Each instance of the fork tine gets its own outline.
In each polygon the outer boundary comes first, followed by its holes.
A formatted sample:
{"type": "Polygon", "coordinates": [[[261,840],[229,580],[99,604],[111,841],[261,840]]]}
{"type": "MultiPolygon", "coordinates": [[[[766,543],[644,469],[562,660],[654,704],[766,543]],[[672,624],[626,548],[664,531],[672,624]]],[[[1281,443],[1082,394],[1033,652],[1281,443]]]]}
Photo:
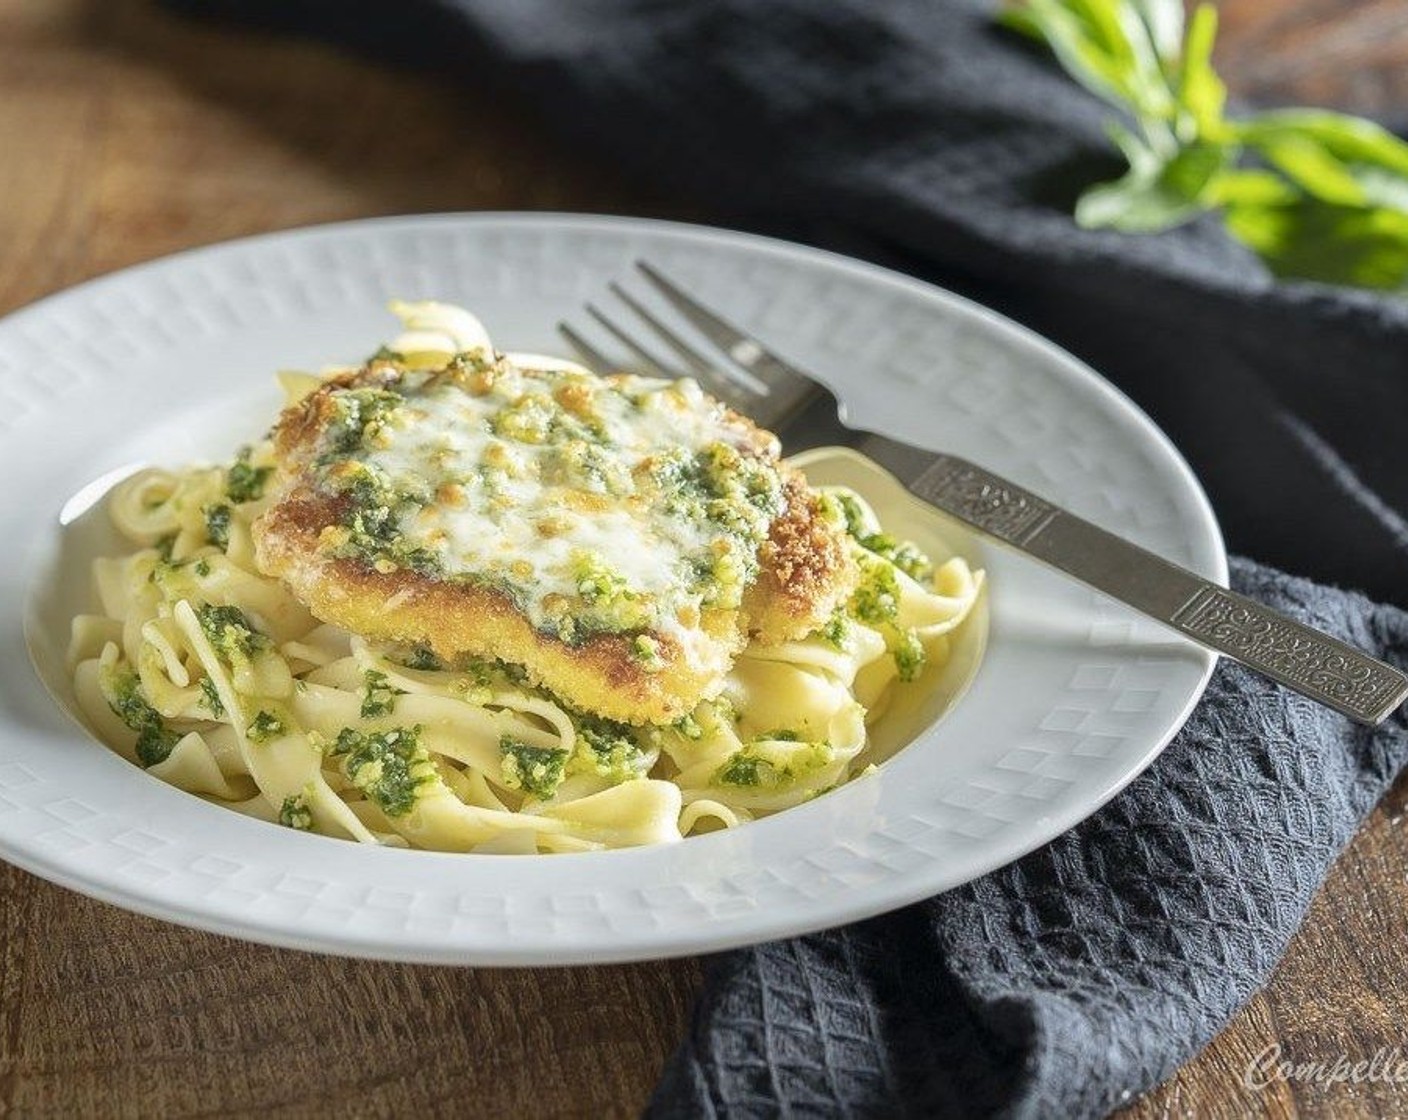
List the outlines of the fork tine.
{"type": "Polygon", "coordinates": [[[681,338],[617,283],[611,282],[608,286],[610,290],[667,344],[696,373],[717,374],[722,371],[716,370],[700,353],[681,338]]]}
{"type": "Polygon", "coordinates": [[[557,330],[585,361],[590,368],[599,374],[604,375],[615,371],[620,364],[608,358],[564,321],[558,321],[557,330]]]}
{"type": "Polygon", "coordinates": [[[613,282],[608,285],[612,292],[688,365],[691,373],[704,389],[735,408],[746,411],[762,399],[762,394],[712,363],[684,340],[617,283],[613,282]]]}
{"type": "Polygon", "coordinates": [[[682,315],[735,362],[774,392],[801,395],[812,391],[817,387],[810,377],[802,374],[756,339],[695,300],[646,261],[636,260],[636,267],[682,315]]]}
{"type": "Polygon", "coordinates": [[[681,376],[679,372],[667,367],[596,307],[588,302],[585,306],[586,312],[623,345],[627,348],[644,369],[657,376],[673,380],[681,376]]]}

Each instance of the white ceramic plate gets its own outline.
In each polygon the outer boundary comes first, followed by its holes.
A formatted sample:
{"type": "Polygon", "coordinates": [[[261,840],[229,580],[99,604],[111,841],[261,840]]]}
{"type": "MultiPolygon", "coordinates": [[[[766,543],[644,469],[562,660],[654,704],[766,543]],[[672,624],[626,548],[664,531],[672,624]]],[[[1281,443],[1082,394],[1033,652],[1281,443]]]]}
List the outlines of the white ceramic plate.
{"type": "Polygon", "coordinates": [[[449,963],[537,965],[636,959],[716,950],[855,920],[942,891],[1012,860],[1086,817],[1141,770],[1175,732],[1207,682],[1212,657],[1062,578],[915,513],[914,531],[943,538],[990,573],[988,650],[977,660],[983,621],[938,692],[895,714],[916,739],[876,772],[816,801],[742,828],[657,848],[543,857],[466,856],[367,848],[251,821],[168,787],[99,746],[63,712],[35,674],[67,703],[67,620],[86,603],[86,561],[105,533],[91,505],[115,476],[137,463],[219,459],[267,424],[279,402],[272,371],[358,358],[392,333],[387,298],[442,298],[474,308],[505,348],[560,352],[553,326],[645,256],[834,385],[859,424],[970,457],[1211,578],[1226,580],[1225,554],[1206,499],[1176,450],[1130,402],[1071,357],[993,313],[924,284],[834,255],[736,233],[637,220],[535,215],[453,215],[379,220],[275,234],[178,255],[83,285],[0,321],[0,537],[24,562],[0,566],[0,857],[73,889],[171,921],[276,944],[371,957],[449,963]],[[966,686],[937,723],[923,725],[966,686]]]}

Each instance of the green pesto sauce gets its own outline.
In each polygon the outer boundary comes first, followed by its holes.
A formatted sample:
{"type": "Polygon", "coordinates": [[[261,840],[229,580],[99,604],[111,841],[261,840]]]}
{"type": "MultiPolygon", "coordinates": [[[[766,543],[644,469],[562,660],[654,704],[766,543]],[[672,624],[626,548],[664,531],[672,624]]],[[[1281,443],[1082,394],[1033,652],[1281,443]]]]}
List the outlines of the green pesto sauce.
{"type": "Polygon", "coordinates": [[[249,461],[252,449],[244,447],[240,451],[234,464],[228,469],[226,477],[226,494],[231,503],[240,504],[258,500],[263,497],[272,468],[268,466],[252,467],[249,461]]]}
{"type": "MultiPolygon", "coordinates": [[[[573,415],[560,406],[546,390],[538,390],[525,393],[513,402],[495,412],[488,421],[490,431],[507,440],[532,445],[578,445],[605,440],[606,434],[600,423],[573,415]]],[[[573,453],[581,456],[581,469],[584,474],[600,473],[604,462],[587,451],[573,453]]],[[[599,476],[597,482],[605,482],[599,476]]]]}
{"type": "Polygon", "coordinates": [[[385,570],[406,568],[433,576],[441,574],[439,559],[430,551],[407,540],[401,529],[403,520],[425,506],[430,497],[425,493],[396,490],[383,472],[372,464],[347,462],[335,475],[337,487],[348,499],[340,526],[347,531],[345,540],[335,548],[334,554],[385,570]]]}
{"type": "Polygon", "coordinates": [[[365,719],[381,718],[393,714],[397,695],[403,695],[405,691],[389,684],[386,674],[374,669],[369,669],[364,672],[364,684],[359,714],[365,719]]]}
{"type": "Polygon", "coordinates": [[[826,504],[838,510],[849,536],[868,551],[888,561],[918,583],[932,578],[934,567],[927,555],[912,542],[899,539],[884,531],[870,532],[869,522],[859,501],[854,495],[841,491],[831,491],[826,496],[826,504]]]}
{"type": "MultiPolygon", "coordinates": [[[[861,579],[846,608],[851,617],[882,632],[901,681],[913,681],[921,674],[927,662],[927,655],[915,629],[897,625],[901,593],[897,570],[920,584],[933,579],[934,567],[927,555],[914,544],[884,532],[872,532],[863,508],[855,496],[839,490],[826,494],[826,502],[837,510],[844,520],[847,533],[865,551],[860,558],[861,579]]],[[[845,642],[845,618],[839,613],[817,632],[825,641],[840,649],[845,642]]]]}
{"type": "Polygon", "coordinates": [[[225,707],[213,680],[209,676],[201,678],[199,684],[207,706],[215,718],[223,718],[226,714],[225,707]]]}
{"type": "Polygon", "coordinates": [[[869,551],[884,558],[915,581],[922,583],[932,578],[934,569],[928,557],[912,542],[900,540],[885,532],[878,532],[858,538],[858,543],[869,551]]]}
{"type": "MultiPolygon", "coordinates": [[[[894,660],[900,680],[908,682],[917,679],[927,663],[927,654],[915,628],[899,626],[897,622],[901,592],[895,566],[891,560],[872,554],[861,559],[861,579],[848,604],[850,615],[859,621],[880,631],[885,639],[887,648],[894,660]]],[[[828,637],[824,627],[822,637],[828,637]]]]}
{"type": "Polygon", "coordinates": [[[744,787],[771,786],[778,784],[776,771],[771,762],[758,756],[749,754],[746,749],[733,754],[716,773],[713,778],[714,784],[744,787]]]}
{"type": "Polygon", "coordinates": [[[809,774],[834,762],[834,752],[828,743],[802,741],[797,733],[783,730],[771,732],[752,740],[737,751],[716,770],[711,780],[713,784],[763,790],[773,790],[787,787],[809,774]],[[795,745],[782,749],[763,745],[772,742],[784,742],[795,745]]]}
{"type": "Polygon", "coordinates": [[[688,713],[670,725],[673,730],[687,740],[696,741],[700,740],[704,734],[704,729],[694,713],[688,713]]]}
{"type": "Polygon", "coordinates": [[[850,629],[850,623],[843,608],[837,609],[818,632],[827,643],[838,649],[842,649],[847,641],[850,629]]]}
{"type": "Polygon", "coordinates": [[[262,744],[287,733],[287,727],[284,721],[276,714],[267,710],[259,710],[249,722],[246,729],[247,736],[252,743],[262,744]]]}
{"type": "Polygon", "coordinates": [[[388,816],[404,816],[413,809],[419,788],[435,779],[434,763],[420,741],[420,726],[365,733],[347,727],[340,731],[331,750],[332,755],[341,759],[343,771],[347,778],[388,816]]]}
{"type": "Polygon", "coordinates": [[[888,563],[867,558],[861,562],[861,577],[850,601],[850,609],[855,618],[868,625],[878,627],[893,622],[898,615],[900,591],[894,568],[888,563]]]}
{"type": "Polygon", "coordinates": [[[272,640],[254,628],[242,611],[238,607],[204,604],[195,610],[202,631],[220,656],[229,663],[239,658],[249,658],[261,651],[271,648],[272,640]]]}
{"type": "Polygon", "coordinates": [[[142,693],[138,677],[129,670],[117,670],[108,678],[104,692],[109,706],[128,728],[137,733],[135,752],[143,767],[150,767],[165,761],[181,738],[179,734],[168,727],[163,718],[150,704],[142,693]]]}
{"type": "Polygon", "coordinates": [[[659,671],[664,668],[665,662],[661,654],[659,641],[653,637],[641,633],[633,638],[629,651],[632,659],[642,666],[647,672],[659,671]]]}
{"type": "Polygon", "coordinates": [[[565,776],[568,752],[561,749],[535,747],[505,734],[500,741],[502,784],[511,789],[519,789],[539,798],[551,797],[565,776]]]}
{"type": "Polygon", "coordinates": [[[642,777],[648,768],[649,758],[638,742],[632,729],[628,725],[575,713],[572,718],[577,735],[576,747],[567,768],[571,773],[588,772],[608,780],[613,784],[642,777]]]}
{"type": "Polygon", "coordinates": [[[224,551],[228,546],[232,511],[229,505],[221,503],[204,507],[204,512],[207,542],[224,551]]]}
{"type": "Polygon", "coordinates": [[[200,579],[208,576],[212,570],[209,560],[204,557],[175,560],[168,557],[158,559],[149,574],[148,581],[163,588],[168,599],[190,599],[199,595],[199,587],[191,572],[200,579]]]}
{"type": "Polygon", "coordinates": [[[421,645],[416,645],[399,657],[398,662],[405,668],[417,671],[442,671],[446,669],[446,663],[428,647],[421,645]]]}
{"type": "Polygon", "coordinates": [[[312,829],[314,822],[313,815],[303,795],[292,795],[285,798],[280,808],[278,819],[281,825],[297,830],[308,831],[312,829]]]}
{"type": "Polygon", "coordinates": [[[844,521],[847,534],[859,542],[866,534],[866,520],[862,507],[854,495],[841,491],[828,492],[828,501],[838,506],[844,521]]]}
{"type": "Polygon", "coordinates": [[[351,455],[362,449],[369,434],[375,434],[386,422],[389,417],[405,400],[401,394],[382,388],[340,389],[331,396],[335,403],[336,412],[325,438],[324,463],[341,456],[351,455]]]}
{"type": "Polygon", "coordinates": [[[900,680],[909,682],[918,678],[927,664],[928,656],[916,632],[912,628],[899,631],[888,645],[889,651],[894,659],[900,680]]]}

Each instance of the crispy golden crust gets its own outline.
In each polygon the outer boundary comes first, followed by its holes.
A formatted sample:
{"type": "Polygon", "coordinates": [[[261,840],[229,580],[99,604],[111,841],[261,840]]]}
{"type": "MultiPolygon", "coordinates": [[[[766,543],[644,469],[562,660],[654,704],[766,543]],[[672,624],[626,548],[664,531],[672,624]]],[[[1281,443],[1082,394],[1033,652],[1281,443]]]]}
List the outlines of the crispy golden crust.
{"type": "Polygon", "coordinates": [[[273,431],[274,450],[284,479],[291,479],[306,457],[313,449],[318,438],[335,416],[333,393],[339,389],[354,387],[382,387],[392,382],[399,374],[395,367],[387,363],[373,363],[368,366],[331,377],[311,393],[284,409],[273,431]]]}
{"type": "Polygon", "coordinates": [[[731,612],[706,612],[695,647],[687,654],[673,637],[656,635],[664,668],[647,672],[632,652],[632,635],[597,635],[574,647],[535,629],[508,597],[492,589],[436,579],[403,568],[386,574],[354,560],[329,557],[317,549],[321,528],[337,522],[337,502],[305,491],[278,502],[256,526],[258,562],[262,571],[282,579],[316,616],[371,639],[427,644],[446,661],[461,653],[498,658],[527,668],[533,680],[581,709],[624,722],[665,723],[684,715],[727,669],[741,642],[731,612]]]}
{"type": "Polygon", "coordinates": [[[817,498],[798,471],[783,466],[786,511],[770,525],[769,537],[759,551],[760,574],[743,601],[750,637],[759,644],[768,645],[801,638],[824,623],[853,590],[856,574],[841,532],[821,518],[817,498]]]}
{"type": "MultiPolygon", "coordinates": [[[[426,644],[447,661],[459,654],[496,658],[525,667],[531,679],[579,709],[628,723],[664,723],[679,718],[716,689],[747,638],[769,643],[801,637],[825,620],[852,589],[855,576],[840,531],[820,518],[816,500],[799,473],[782,466],[786,506],[759,552],[761,572],[740,610],[704,609],[686,623],[684,639],[655,631],[656,658],[648,669],[634,649],[637,634],[597,635],[573,645],[538,630],[508,596],[492,588],[457,580],[444,580],[403,568],[383,573],[358,560],[333,556],[319,545],[324,531],[343,522],[346,500],[314,490],[308,463],[319,436],[334,415],[330,394],[336,388],[387,384],[398,376],[394,366],[376,362],[371,368],[340,376],[285,411],[274,433],[281,496],[254,526],[257,563],[264,573],[282,579],[316,616],[370,639],[426,644]]],[[[760,457],[775,458],[776,439],[743,417],[736,417],[741,444],[760,457]]]]}

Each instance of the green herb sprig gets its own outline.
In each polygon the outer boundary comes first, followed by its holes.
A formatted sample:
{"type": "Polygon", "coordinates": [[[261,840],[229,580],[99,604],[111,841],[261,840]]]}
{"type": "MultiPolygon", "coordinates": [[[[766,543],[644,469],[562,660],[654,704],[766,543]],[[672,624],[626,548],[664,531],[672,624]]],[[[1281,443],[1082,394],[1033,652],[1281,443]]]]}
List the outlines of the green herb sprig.
{"type": "Polygon", "coordinates": [[[1329,110],[1297,108],[1226,117],[1226,87],[1211,65],[1218,15],[1210,4],[1199,5],[1185,25],[1182,0],[1012,0],[998,18],[1006,25],[1047,43],[1070,76],[1123,113],[1106,127],[1130,166],[1120,179],[1088,188],[1080,197],[1074,214],[1080,226],[1138,233],[1168,229],[1209,211],[1219,211],[1230,233],[1257,253],[1276,276],[1394,291],[1408,290],[1408,144],[1373,122],[1329,110]]]}

